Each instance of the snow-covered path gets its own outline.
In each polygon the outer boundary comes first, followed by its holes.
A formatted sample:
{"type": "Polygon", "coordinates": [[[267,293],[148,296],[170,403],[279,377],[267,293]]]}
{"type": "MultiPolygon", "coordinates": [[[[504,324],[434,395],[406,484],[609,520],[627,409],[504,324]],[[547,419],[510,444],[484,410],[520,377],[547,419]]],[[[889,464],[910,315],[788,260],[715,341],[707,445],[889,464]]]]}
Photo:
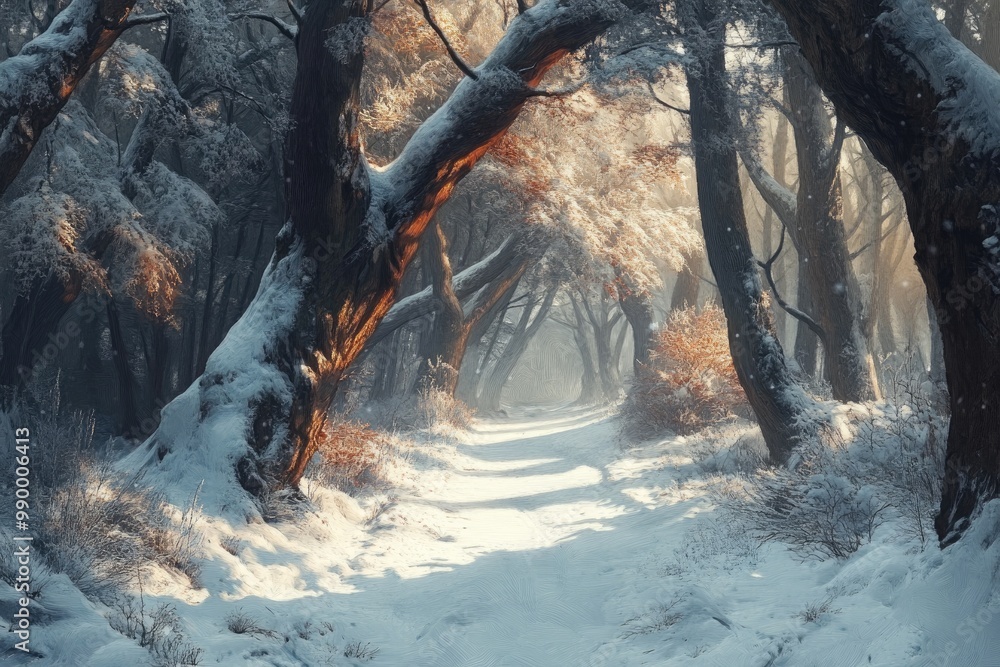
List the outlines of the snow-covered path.
{"type": "MultiPolygon", "coordinates": [[[[320,653],[356,640],[381,649],[373,664],[454,667],[522,665],[575,665],[660,664],[632,653],[621,639],[624,620],[655,607],[663,591],[654,583],[656,558],[706,501],[672,486],[662,458],[622,457],[613,420],[593,411],[563,411],[547,415],[541,411],[503,421],[480,423],[457,444],[428,444],[412,454],[411,468],[394,493],[394,500],[366,527],[345,533],[332,525],[328,535],[310,535],[311,526],[267,538],[280,546],[275,554],[243,553],[243,561],[256,560],[268,570],[301,568],[297,580],[280,583],[300,592],[284,606],[298,618],[277,624],[283,634],[309,620],[315,628],[325,620],[335,626],[329,641],[296,637],[281,648],[303,664],[320,664],[320,653]],[[654,470],[659,486],[642,477],[654,470]]],[[[276,591],[261,588],[272,576],[251,564],[251,576],[229,591],[244,611],[257,607],[255,599],[272,598],[254,617],[267,626],[271,613],[283,616],[273,603],[276,591]]],[[[230,664],[250,664],[244,640],[230,664]]],[[[208,648],[215,640],[208,634],[191,639],[208,648]]],[[[285,664],[276,656],[257,656],[265,664],[285,664]]],[[[338,654],[332,664],[346,663],[338,654]]]]}
{"type": "MultiPolygon", "coordinates": [[[[616,424],[604,414],[579,410],[517,415],[505,421],[481,422],[470,432],[417,445],[394,473],[394,495],[372,508],[334,491],[313,490],[318,512],[293,522],[237,524],[207,516],[197,524],[206,536],[202,590],[166,579],[147,584],[147,605],[163,602],[176,606],[189,641],[205,650],[202,665],[264,666],[365,665],[395,667],[584,667],[696,665],[727,667],[914,667],[926,665],[1000,666],[1000,598],[989,578],[998,547],[952,550],[945,564],[936,548],[921,552],[895,539],[878,539],[845,562],[799,563],[779,544],[759,549],[747,536],[722,525],[708,497],[704,469],[691,458],[704,441],[679,438],[624,452],[617,446],[616,424]],[[226,619],[235,612],[244,613],[263,631],[234,635],[226,619]],[[242,543],[235,555],[221,547],[226,536],[242,543]],[[377,647],[374,659],[355,657],[377,647]]],[[[44,664],[103,667],[149,664],[149,653],[112,631],[94,606],[82,600],[77,611],[39,632],[38,646],[50,656],[67,656],[44,664]]],[[[704,436],[709,442],[732,442],[753,430],[746,425],[704,436]]]]}

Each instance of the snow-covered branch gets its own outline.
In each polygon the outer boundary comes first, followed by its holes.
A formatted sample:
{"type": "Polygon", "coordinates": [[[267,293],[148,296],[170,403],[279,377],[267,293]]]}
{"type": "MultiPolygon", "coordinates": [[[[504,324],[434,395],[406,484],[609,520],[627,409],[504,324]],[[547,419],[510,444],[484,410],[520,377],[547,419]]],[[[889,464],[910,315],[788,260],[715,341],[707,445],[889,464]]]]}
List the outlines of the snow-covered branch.
{"type": "Polygon", "coordinates": [[[55,118],[92,64],[100,58],[128,26],[126,22],[136,0],[73,0],[70,5],[57,16],[46,31],[26,44],[18,55],[0,63],[0,195],[4,192],[13,180],[38,141],[42,132],[55,118]]]}

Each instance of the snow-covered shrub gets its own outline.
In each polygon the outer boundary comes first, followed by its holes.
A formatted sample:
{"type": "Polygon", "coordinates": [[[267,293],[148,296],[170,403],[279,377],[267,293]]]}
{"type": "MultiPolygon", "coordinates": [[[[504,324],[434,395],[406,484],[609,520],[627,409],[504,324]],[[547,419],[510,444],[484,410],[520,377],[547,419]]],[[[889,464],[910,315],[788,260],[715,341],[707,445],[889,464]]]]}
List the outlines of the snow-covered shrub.
{"type": "Polygon", "coordinates": [[[239,634],[260,635],[270,637],[277,637],[277,633],[261,626],[257,622],[253,617],[239,609],[238,609],[228,615],[225,620],[228,630],[235,634],[239,634]]]}
{"type": "Polygon", "coordinates": [[[768,469],[730,486],[721,495],[723,504],[736,513],[760,541],[781,541],[804,559],[845,558],[870,540],[875,529],[893,515],[904,539],[917,539],[923,544],[934,537],[933,518],[937,509],[944,462],[947,418],[939,412],[933,391],[918,377],[900,374],[886,392],[892,400],[873,404],[842,406],[836,409],[833,422],[823,430],[822,437],[801,446],[790,468],[768,469]]]}
{"type": "Polygon", "coordinates": [[[179,617],[173,606],[163,603],[151,609],[146,609],[144,597],[141,592],[138,598],[125,595],[118,597],[113,604],[113,609],[108,619],[112,628],[123,635],[134,640],[142,647],[148,649],[153,656],[153,664],[157,667],[179,667],[200,664],[203,651],[185,641],[179,617]]]}
{"type": "Polygon", "coordinates": [[[747,523],[749,529],[761,542],[776,541],[784,543],[798,556],[804,560],[812,559],[845,558],[871,540],[874,530],[883,523],[890,505],[879,485],[876,469],[861,465],[821,439],[801,446],[798,464],[791,468],[781,467],[769,469],[747,478],[740,488],[728,487],[722,502],[747,523]]]}
{"type": "Polygon", "coordinates": [[[340,418],[332,418],[326,427],[316,455],[311,462],[306,475],[321,483],[351,493],[365,487],[379,486],[383,480],[385,463],[393,451],[393,447],[388,436],[374,429],[368,423],[340,418]]]}
{"type": "Polygon", "coordinates": [[[728,343],[725,315],[720,307],[710,303],[699,312],[693,307],[674,311],[662,329],[656,333],[648,367],[637,376],[620,413],[626,435],[640,439],[654,437],[668,430],[684,434],[692,433],[742,410],[745,405],[745,397],[733,366],[728,343]]]}
{"type": "Polygon", "coordinates": [[[439,426],[448,426],[460,429],[468,428],[472,422],[474,413],[466,404],[449,393],[441,390],[432,384],[429,385],[420,390],[417,403],[418,411],[425,427],[430,429],[439,426]]]}
{"type": "Polygon", "coordinates": [[[41,508],[42,515],[36,538],[36,544],[54,570],[65,572],[85,594],[103,598],[132,583],[141,576],[141,567],[151,562],[183,572],[196,585],[200,570],[196,562],[197,544],[189,518],[183,519],[181,528],[175,527],[165,513],[163,498],[142,488],[138,478],[124,479],[108,464],[89,462],[82,467],[78,478],[54,491],[41,508]]]}

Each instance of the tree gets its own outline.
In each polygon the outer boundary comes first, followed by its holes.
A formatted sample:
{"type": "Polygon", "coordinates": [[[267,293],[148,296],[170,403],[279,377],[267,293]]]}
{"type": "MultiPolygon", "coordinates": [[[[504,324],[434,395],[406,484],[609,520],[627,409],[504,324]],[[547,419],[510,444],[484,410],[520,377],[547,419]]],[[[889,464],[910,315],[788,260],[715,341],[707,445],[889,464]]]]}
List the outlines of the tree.
{"type": "Polygon", "coordinates": [[[983,500],[996,497],[1000,491],[1000,398],[995,389],[1000,382],[1000,302],[996,296],[1000,288],[1000,211],[1000,109],[997,105],[1000,76],[951,36],[922,0],[832,0],[824,3],[772,0],[840,115],[895,178],[902,191],[916,248],[916,261],[938,319],[950,397],[951,416],[941,508],[935,525],[943,547],[956,541],[983,500]]]}
{"type": "Polygon", "coordinates": [[[456,185],[507,130],[529,98],[547,94],[534,88],[561,57],[594,39],[627,12],[625,4],[609,0],[576,3],[544,0],[514,19],[499,44],[478,68],[470,68],[445,105],[419,127],[396,159],[380,170],[368,165],[360,140],[360,95],[364,39],[375,3],[340,0],[310,4],[297,34],[298,66],[291,104],[291,126],[285,148],[288,218],[255,300],[209,360],[204,376],[164,410],[160,427],[137,457],[151,455],[167,468],[189,469],[194,461],[214,470],[234,467],[241,487],[254,493],[298,482],[319,441],[340,379],[391,306],[402,275],[426,226],[456,185]]]}
{"type": "Polygon", "coordinates": [[[843,401],[860,401],[874,399],[877,393],[874,365],[863,334],[864,313],[860,287],[851,262],[843,220],[842,191],[839,165],[845,130],[841,124],[833,131],[819,90],[806,63],[795,52],[784,56],[785,80],[798,164],[799,184],[797,193],[792,193],[764,170],[754,155],[744,151],[744,160],[751,178],[793,239],[801,261],[800,287],[807,285],[812,307],[799,303],[799,309],[814,313],[824,333],[825,365],[834,398],[843,401]]]}
{"type": "Polygon", "coordinates": [[[757,266],[750,243],[739,180],[737,152],[733,140],[736,128],[735,106],[727,74],[725,44],[728,19],[719,0],[693,0],[678,8],[679,23],[687,36],[692,58],[686,69],[690,100],[690,119],[699,198],[707,255],[718,285],[722,306],[727,318],[730,348],[738,377],[758,421],[772,460],[783,463],[809,427],[807,411],[812,402],[797,384],[786,365],[784,354],[774,329],[773,317],[763,292],[757,266]]]}

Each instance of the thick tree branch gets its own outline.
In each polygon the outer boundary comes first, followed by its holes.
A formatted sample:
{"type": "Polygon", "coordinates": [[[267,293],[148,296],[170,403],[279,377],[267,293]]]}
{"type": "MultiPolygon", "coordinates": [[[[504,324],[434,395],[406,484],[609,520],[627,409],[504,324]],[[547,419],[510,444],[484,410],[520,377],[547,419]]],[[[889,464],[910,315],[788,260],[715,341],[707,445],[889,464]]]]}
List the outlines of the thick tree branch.
{"type": "Polygon", "coordinates": [[[740,157],[752,181],[764,200],[774,211],[785,228],[794,228],[796,224],[797,210],[796,195],[777,181],[764,167],[750,149],[745,147],[740,150],[740,157]]]}
{"type": "Polygon", "coordinates": [[[301,26],[303,19],[303,15],[302,10],[298,8],[295,4],[293,0],[286,0],[289,9],[297,25],[301,26]]]}
{"type": "Polygon", "coordinates": [[[170,16],[167,12],[162,12],[133,17],[131,17],[124,22],[123,30],[127,30],[139,26],[153,24],[164,21],[169,20],[170,16]]]}
{"type": "Polygon", "coordinates": [[[26,44],[18,55],[0,63],[0,80],[4,81],[0,98],[0,195],[4,192],[17,175],[46,127],[54,120],[93,63],[101,57],[127,27],[127,20],[136,0],[74,0],[52,22],[46,31],[26,44]]]}
{"type": "MultiPolygon", "coordinates": [[[[457,274],[453,281],[453,290],[459,299],[467,299],[489,284],[495,281],[507,271],[509,266],[517,264],[522,241],[518,235],[511,235],[503,244],[487,257],[457,274]]],[[[401,299],[393,306],[372,335],[365,347],[370,348],[413,320],[433,312],[436,304],[431,286],[415,294],[401,299]]]]}

